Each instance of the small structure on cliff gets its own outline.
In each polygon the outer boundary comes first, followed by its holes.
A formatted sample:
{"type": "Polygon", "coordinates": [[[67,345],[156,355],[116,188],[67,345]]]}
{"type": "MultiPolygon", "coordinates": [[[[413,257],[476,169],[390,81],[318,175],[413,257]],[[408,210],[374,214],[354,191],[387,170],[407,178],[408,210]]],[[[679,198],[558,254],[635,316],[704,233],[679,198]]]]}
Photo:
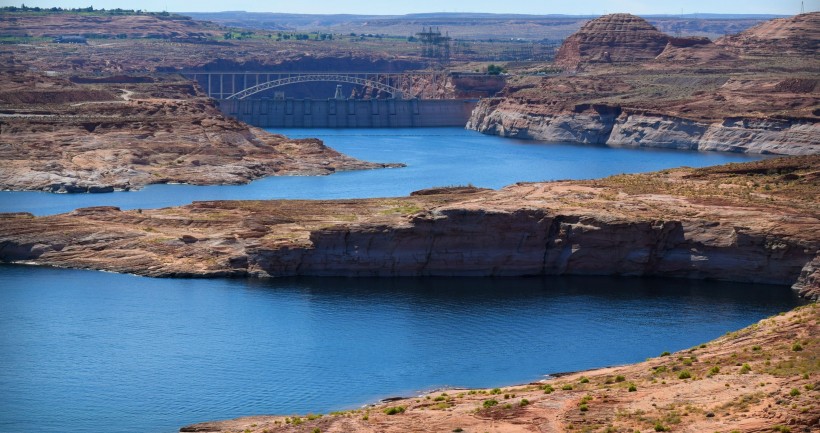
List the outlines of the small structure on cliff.
{"type": "Polygon", "coordinates": [[[424,27],[422,32],[415,34],[422,43],[422,57],[432,58],[444,62],[448,61],[450,56],[450,43],[451,39],[447,34],[443,35],[438,27],[434,30],[432,26],[428,29],[424,27]]]}
{"type": "Polygon", "coordinates": [[[83,36],[76,35],[74,36],[58,36],[53,38],[51,42],[58,43],[68,43],[83,44],[87,44],[87,39],[83,36]]]}

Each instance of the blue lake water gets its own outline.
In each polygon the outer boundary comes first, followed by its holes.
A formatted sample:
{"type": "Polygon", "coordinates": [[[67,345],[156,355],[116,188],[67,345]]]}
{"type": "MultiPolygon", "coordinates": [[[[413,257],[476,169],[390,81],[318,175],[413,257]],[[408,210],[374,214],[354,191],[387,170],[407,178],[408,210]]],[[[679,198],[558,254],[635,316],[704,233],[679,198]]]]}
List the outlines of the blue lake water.
{"type": "MultiPolygon", "coordinates": [[[[0,431],[151,433],[175,432],[183,424],[255,414],[325,412],[355,407],[387,396],[408,395],[445,386],[490,387],[538,380],[548,373],[634,362],[660,353],[690,347],[797,305],[798,300],[788,287],[671,280],[563,277],[492,279],[342,279],[204,280],[154,279],[100,272],[0,265],[0,431]]],[[[681,166],[701,166],[756,159],[746,155],[625,149],[526,142],[493,137],[453,128],[413,130],[283,130],[293,137],[319,136],[336,149],[364,160],[407,163],[407,168],[340,173],[324,177],[274,177],[239,186],[202,187],[179,185],[155,185],[136,192],[79,195],[0,192],[0,211],[27,211],[43,215],[96,205],[147,208],[185,204],[197,199],[344,198],[405,195],[414,190],[435,186],[468,184],[496,188],[519,181],[589,178],[681,166]]]]}
{"type": "Polygon", "coordinates": [[[798,304],[789,287],[674,280],[579,277],[480,279],[362,279],[186,280],[156,279],[99,272],[0,265],[0,431],[76,432],[173,432],[186,423],[256,414],[302,414],[354,408],[387,396],[415,395],[424,390],[448,386],[495,387],[537,380],[550,373],[634,362],[669,351],[690,347],[798,304]]]}
{"type": "Polygon", "coordinates": [[[338,151],[364,160],[378,162],[401,162],[407,164],[406,168],[346,172],[325,176],[268,177],[245,185],[229,186],[152,185],[138,191],[103,194],[61,194],[30,192],[0,192],[0,212],[26,211],[39,215],[67,212],[80,207],[105,205],[118,206],[124,209],[165,207],[187,204],[195,200],[296,198],[303,199],[360,198],[402,196],[416,190],[438,186],[473,184],[480,187],[498,188],[521,181],[597,178],[616,174],[651,171],[680,166],[695,167],[761,159],[760,155],[644,149],[616,149],[592,145],[548,144],[483,135],[477,132],[456,128],[429,128],[423,129],[294,129],[272,130],[295,138],[318,137],[338,151]]]}

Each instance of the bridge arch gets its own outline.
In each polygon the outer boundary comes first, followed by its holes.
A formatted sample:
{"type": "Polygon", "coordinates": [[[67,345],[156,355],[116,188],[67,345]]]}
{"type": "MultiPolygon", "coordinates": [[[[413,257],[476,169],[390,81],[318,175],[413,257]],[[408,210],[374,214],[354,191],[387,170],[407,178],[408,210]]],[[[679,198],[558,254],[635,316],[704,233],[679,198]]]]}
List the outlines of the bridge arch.
{"type": "Polygon", "coordinates": [[[369,86],[388,93],[395,98],[402,98],[402,92],[397,88],[374,80],[341,74],[329,74],[317,73],[315,74],[304,74],[296,75],[261,83],[230,95],[225,99],[243,99],[257,93],[274,88],[296,83],[311,82],[339,82],[369,86]]]}

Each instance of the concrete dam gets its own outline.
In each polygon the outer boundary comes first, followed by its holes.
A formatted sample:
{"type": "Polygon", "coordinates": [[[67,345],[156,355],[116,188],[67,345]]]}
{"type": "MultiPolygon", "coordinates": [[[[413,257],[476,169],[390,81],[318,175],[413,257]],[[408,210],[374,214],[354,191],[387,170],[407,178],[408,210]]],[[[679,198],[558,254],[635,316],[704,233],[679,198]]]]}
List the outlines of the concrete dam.
{"type": "Polygon", "coordinates": [[[350,99],[289,99],[218,99],[219,107],[224,114],[258,127],[273,128],[291,127],[300,128],[391,128],[465,126],[478,99],[460,100],[428,99],[372,99],[368,100],[350,99]]]}

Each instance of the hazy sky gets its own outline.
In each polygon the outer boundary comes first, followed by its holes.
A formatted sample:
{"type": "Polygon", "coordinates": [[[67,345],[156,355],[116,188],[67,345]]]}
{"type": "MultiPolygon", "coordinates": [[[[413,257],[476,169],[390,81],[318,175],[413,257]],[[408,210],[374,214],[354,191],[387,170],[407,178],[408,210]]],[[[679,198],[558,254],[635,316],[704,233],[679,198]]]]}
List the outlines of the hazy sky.
{"type": "MultiPolygon", "coordinates": [[[[542,14],[585,14],[599,15],[607,13],[624,12],[638,14],[721,13],[775,14],[791,15],[800,12],[800,0],[589,0],[412,0],[406,1],[384,0],[280,0],[264,1],[242,0],[202,0],[192,1],[170,0],[34,0],[24,1],[0,0],[0,4],[5,6],[25,4],[29,6],[52,7],[81,7],[137,9],[152,11],[213,11],[240,10],[260,12],[378,14],[384,15],[429,12],[476,12],[542,14]]],[[[820,10],[820,0],[804,0],[806,12],[820,10]]]]}

